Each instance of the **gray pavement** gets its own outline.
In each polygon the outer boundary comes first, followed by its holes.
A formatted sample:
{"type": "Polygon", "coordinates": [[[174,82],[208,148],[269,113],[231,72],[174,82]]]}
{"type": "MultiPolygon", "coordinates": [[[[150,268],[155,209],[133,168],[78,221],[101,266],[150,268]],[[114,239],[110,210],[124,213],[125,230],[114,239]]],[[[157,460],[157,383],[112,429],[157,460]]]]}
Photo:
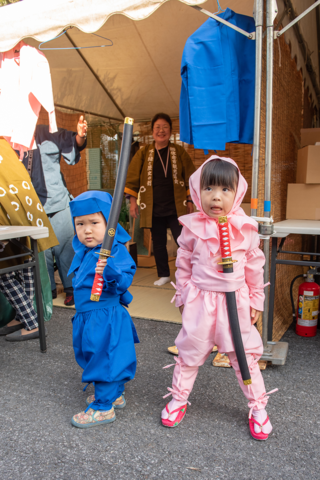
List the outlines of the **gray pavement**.
{"type": "Polygon", "coordinates": [[[215,368],[211,366],[212,355],[201,369],[190,399],[191,405],[182,424],[176,429],[164,429],[160,423],[160,412],[167,401],[162,398],[171,382],[172,368],[163,371],[162,367],[173,362],[173,358],[165,349],[172,343],[179,330],[179,325],[145,320],[134,320],[142,343],[136,346],[138,361],[136,378],[126,386],[127,407],[117,413],[117,421],[109,425],[83,430],[72,427],[70,423],[71,416],[85,409],[85,396],[93,391],[91,385],[84,394],[81,382],[81,370],[75,362],[72,347],[71,310],[55,308],[52,320],[48,324],[48,352],[41,355],[37,340],[16,344],[7,342],[0,336],[1,384],[0,436],[1,440],[0,480],[51,479],[67,480],[144,479],[260,479],[320,479],[319,459],[320,455],[320,384],[319,380],[320,336],[308,339],[299,337],[290,329],[283,338],[289,342],[289,356],[284,367],[269,367],[263,374],[268,391],[278,386],[279,391],[271,396],[268,411],[275,430],[267,442],[255,442],[249,435],[247,421],[247,403],[240,390],[232,369],[215,368]]]}

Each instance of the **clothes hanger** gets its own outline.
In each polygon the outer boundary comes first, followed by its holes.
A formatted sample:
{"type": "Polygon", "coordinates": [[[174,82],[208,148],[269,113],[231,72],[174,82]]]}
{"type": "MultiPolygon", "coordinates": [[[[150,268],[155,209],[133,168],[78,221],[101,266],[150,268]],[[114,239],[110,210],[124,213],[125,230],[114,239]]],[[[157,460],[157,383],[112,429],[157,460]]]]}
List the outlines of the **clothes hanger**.
{"type": "Polygon", "coordinates": [[[218,9],[218,11],[213,14],[217,15],[226,11],[225,9],[223,10],[220,5],[219,0],[215,0],[217,1],[218,9]]]}
{"type": "Polygon", "coordinates": [[[40,49],[38,50],[69,50],[76,49],[74,50],[93,48],[97,48],[101,47],[101,48],[105,47],[109,47],[113,46],[113,41],[110,39],[101,36],[94,33],[91,33],[91,35],[94,35],[100,38],[107,40],[111,42],[111,44],[105,45],[91,46],[77,47],[51,48],[42,48],[42,45],[57,39],[67,32],[67,30],[68,30],[74,27],[67,27],[62,33],[51,39],[43,42],[39,44],[38,48],[40,49]]]}

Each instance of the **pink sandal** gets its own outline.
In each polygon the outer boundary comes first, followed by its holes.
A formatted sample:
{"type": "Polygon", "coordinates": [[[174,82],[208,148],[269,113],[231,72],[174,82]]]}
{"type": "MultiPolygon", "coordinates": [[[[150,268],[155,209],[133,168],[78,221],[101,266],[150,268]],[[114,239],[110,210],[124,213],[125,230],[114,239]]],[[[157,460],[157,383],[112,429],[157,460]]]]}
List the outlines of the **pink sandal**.
{"type": "Polygon", "coordinates": [[[167,419],[161,419],[162,423],[163,426],[173,428],[171,427],[175,427],[179,425],[183,419],[186,413],[187,408],[187,404],[176,409],[171,412],[170,412],[168,408],[168,403],[166,406],[166,411],[168,412],[169,416],[179,411],[178,415],[174,421],[169,420],[169,418],[167,419]]]}
{"type": "Polygon", "coordinates": [[[262,427],[267,424],[268,420],[269,422],[269,418],[267,415],[267,417],[263,423],[264,424],[259,424],[257,421],[252,418],[249,418],[249,427],[251,436],[256,440],[263,441],[267,440],[269,435],[262,432],[262,427]],[[258,433],[257,434],[254,430],[254,424],[258,425],[260,427],[261,431],[258,433]]]}

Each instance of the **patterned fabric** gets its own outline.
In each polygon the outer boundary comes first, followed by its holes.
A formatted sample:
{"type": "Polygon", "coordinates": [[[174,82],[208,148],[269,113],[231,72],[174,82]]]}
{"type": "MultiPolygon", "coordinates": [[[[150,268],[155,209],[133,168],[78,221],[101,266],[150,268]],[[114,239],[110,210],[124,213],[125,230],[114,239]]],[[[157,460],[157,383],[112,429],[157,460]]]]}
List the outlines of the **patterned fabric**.
{"type": "MultiPolygon", "coordinates": [[[[46,226],[49,230],[49,237],[39,239],[37,242],[39,252],[43,251],[59,244],[48,218],[34,189],[27,171],[23,164],[19,160],[16,154],[5,140],[0,137],[0,225],[29,226],[46,226]]],[[[4,249],[0,249],[0,258],[8,257],[22,253],[20,248],[15,246],[8,242],[4,249]]],[[[6,261],[4,259],[1,263],[1,268],[6,268],[15,265],[21,264],[21,259],[13,259],[6,261]]],[[[21,243],[29,246],[29,238],[21,238],[21,243]]]]}
{"type": "MultiPolygon", "coordinates": [[[[125,189],[125,193],[137,198],[140,191],[140,228],[152,228],[153,206],[153,168],[155,153],[154,141],[153,144],[145,146],[136,153],[129,166],[125,189]]],[[[189,195],[189,177],[194,173],[195,168],[190,157],[183,147],[169,142],[169,148],[170,152],[169,157],[171,164],[175,203],[178,217],[187,214],[187,195],[189,195]]]]}
{"type": "Polygon", "coordinates": [[[26,268],[21,271],[7,273],[0,276],[0,290],[4,295],[16,311],[15,319],[23,324],[24,328],[28,330],[32,330],[38,327],[37,318],[37,314],[33,307],[34,287],[33,274],[31,266],[30,268],[26,268]]]}
{"type": "Polygon", "coordinates": [[[100,423],[107,423],[112,422],[115,418],[115,413],[113,408],[107,411],[102,411],[94,410],[90,408],[85,412],[81,412],[78,414],[73,416],[72,420],[73,420],[72,424],[76,424],[86,426],[93,426],[100,423]]]}

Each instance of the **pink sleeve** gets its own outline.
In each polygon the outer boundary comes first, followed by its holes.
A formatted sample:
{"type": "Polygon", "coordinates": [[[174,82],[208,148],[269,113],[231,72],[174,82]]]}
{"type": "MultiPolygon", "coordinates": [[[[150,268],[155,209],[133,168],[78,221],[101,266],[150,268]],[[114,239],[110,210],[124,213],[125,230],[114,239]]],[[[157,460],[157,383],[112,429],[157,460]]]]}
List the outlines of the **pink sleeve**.
{"type": "Polygon", "coordinates": [[[184,304],[181,299],[181,293],[185,284],[190,280],[191,276],[192,269],[191,262],[191,257],[193,250],[194,241],[194,237],[191,232],[188,228],[184,226],[181,233],[180,237],[178,239],[179,248],[177,252],[177,257],[176,262],[177,270],[175,275],[176,277],[176,285],[175,306],[178,307],[184,304]]]}
{"type": "Polygon", "coordinates": [[[265,257],[263,251],[259,248],[260,240],[257,232],[252,231],[252,237],[250,249],[246,252],[246,259],[245,272],[246,284],[248,285],[250,298],[250,306],[255,309],[259,311],[263,311],[264,307],[264,301],[265,297],[264,290],[264,282],[263,277],[264,271],[263,267],[265,263],[265,257]]]}

